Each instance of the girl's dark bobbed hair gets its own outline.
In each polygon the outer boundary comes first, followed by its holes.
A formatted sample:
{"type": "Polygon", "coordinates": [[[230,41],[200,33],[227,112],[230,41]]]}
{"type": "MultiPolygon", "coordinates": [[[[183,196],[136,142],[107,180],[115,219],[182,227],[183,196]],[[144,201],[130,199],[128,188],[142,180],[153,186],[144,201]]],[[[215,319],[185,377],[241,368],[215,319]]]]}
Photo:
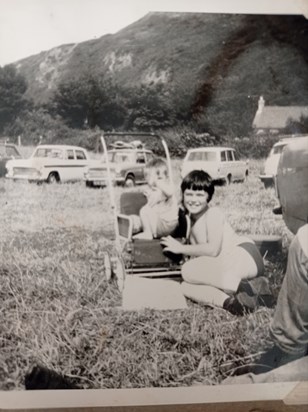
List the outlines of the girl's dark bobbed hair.
{"type": "Polygon", "coordinates": [[[192,190],[196,190],[205,191],[208,195],[208,203],[211,200],[215,190],[215,185],[222,185],[222,181],[221,183],[220,180],[213,180],[210,175],[206,172],[202,170],[193,170],[185,176],[181,184],[181,190],[183,195],[186,189],[192,190]]]}

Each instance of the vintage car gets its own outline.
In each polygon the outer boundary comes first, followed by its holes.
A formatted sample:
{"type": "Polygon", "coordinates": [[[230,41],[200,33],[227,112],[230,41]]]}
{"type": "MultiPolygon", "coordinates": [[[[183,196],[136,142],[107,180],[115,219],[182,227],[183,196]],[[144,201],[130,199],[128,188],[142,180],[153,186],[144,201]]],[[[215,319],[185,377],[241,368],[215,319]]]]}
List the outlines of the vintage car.
{"type": "Polygon", "coordinates": [[[30,158],[26,159],[9,160],[6,165],[7,171],[6,177],[15,180],[23,179],[32,182],[46,182],[50,183],[59,182],[67,182],[83,180],[84,175],[84,171],[88,164],[89,158],[87,151],[83,148],[77,146],[59,145],[39,145],[34,151],[30,158]]]}
{"type": "Polygon", "coordinates": [[[15,145],[10,143],[0,143],[0,177],[4,177],[6,173],[6,165],[9,160],[16,159],[21,159],[22,156],[15,145]]]}
{"type": "MultiPolygon", "coordinates": [[[[145,149],[142,147],[136,147],[133,145],[123,144],[123,142],[117,142],[113,145],[114,149],[108,151],[108,157],[110,168],[112,181],[118,185],[122,185],[126,187],[131,187],[137,184],[141,184],[145,183],[144,169],[147,162],[154,156],[152,151],[145,149]]],[[[86,170],[84,177],[87,187],[103,187],[107,186],[107,166],[105,160],[103,159],[100,161],[92,161],[88,168],[86,170]]]]}
{"type": "Polygon", "coordinates": [[[181,170],[181,177],[184,178],[191,170],[204,170],[214,179],[221,179],[225,180],[227,184],[231,183],[233,181],[244,181],[247,177],[249,173],[248,161],[239,160],[237,154],[233,148],[225,147],[207,147],[205,148],[200,148],[188,150],[183,162],[181,170]]]}
{"type": "Polygon", "coordinates": [[[281,138],[278,142],[274,144],[264,164],[263,170],[259,177],[265,188],[274,186],[274,180],[277,173],[278,164],[283,150],[285,146],[296,139],[292,137],[285,138],[281,138]]]}
{"type": "Polygon", "coordinates": [[[280,210],[287,226],[294,234],[303,225],[308,222],[308,135],[305,137],[298,137],[285,146],[280,157],[275,183],[276,193],[280,203],[280,210]]]}

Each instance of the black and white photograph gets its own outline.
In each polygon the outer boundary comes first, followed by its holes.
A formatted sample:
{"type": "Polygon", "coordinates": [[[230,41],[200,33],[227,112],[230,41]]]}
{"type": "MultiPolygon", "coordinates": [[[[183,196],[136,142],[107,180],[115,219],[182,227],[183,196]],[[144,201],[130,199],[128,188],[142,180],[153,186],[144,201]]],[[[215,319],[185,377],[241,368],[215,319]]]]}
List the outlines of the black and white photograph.
{"type": "Polygon", "coordinates": [[[303,6],[295,13],[229,12],[204,9],[200,1],[168,1],[44,0],[0,0],[0,338],[0,390],[5,392],[37,390],[80,389],[126,389],[208,387],[247,384],[308,381],[308,20],[303,6]]]}

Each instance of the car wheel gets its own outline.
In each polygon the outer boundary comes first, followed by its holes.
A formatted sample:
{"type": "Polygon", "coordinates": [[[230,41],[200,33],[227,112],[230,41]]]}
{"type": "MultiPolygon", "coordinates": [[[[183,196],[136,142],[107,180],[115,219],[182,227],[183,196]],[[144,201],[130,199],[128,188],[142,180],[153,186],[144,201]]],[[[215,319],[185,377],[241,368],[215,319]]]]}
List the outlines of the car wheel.
{"type": "Polygon", "coordinates": [[[248,170],[246,170],[245,175],[243,181],[244,182],[246,182],[248,179],[249,174],[248,170]]]}
{"type": "Polygon", "coordinates": [[[230,174],[228,174],[226,180],[226,184],[229,185],[232,183],[232,175],[230,174]]]}
{"type": "Polygon", "coordinates": [[[93,182],[91,181],[86,181],[86,187],[93,188],[94,186],[93,182]]]}
{"type": "Polygon", "coordinates": [[[47,181],[50,184],[58,183],[60,182],[60,178],[58,174],[59,173],[53,172],[49,174],[47,181]]]}
{"type": "Polygon", "coordinates": [[[124,184],[125,187],[134,187],[135,185],[135,181],[134,177],[130,175],[130,176],[127,177],[124,184]]]}

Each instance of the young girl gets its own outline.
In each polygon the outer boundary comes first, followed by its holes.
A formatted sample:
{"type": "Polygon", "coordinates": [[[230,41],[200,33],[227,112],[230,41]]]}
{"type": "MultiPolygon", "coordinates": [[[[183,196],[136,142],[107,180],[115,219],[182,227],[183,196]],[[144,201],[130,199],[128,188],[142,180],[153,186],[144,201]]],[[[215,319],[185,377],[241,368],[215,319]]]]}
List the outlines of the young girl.
{"type": "Polygon", "coordinates": [[[184,245],[170,236],[163,238],[161,243],[165,246],[165,250],[175,253],[187,255],[193,257],[182,266],[182,274],[183,280],[182,287],[184,295],[193,300],[222,307],[228,302],[229,294],[236,292],[242,279],[247,279],[255,277],[264,271],[263,260],[256,246],[253,241],[245,237],[237,235],[226,220],[221,210],[217,207],[210,207],[209,204],[214,194],[214,183],[211,178],[206,172],[199,170],[190,172],[183,180],[181,186],[184,207],[191,219],[191,229],[189,239],[190,244],[184,245]]]}
{"type": "Polygon", "coordinates": [[[156,157],[148,162],[145,169],[145,176],[148,186],[145,192],[147,199],[147,203],[140,211],[139,222],[137,222],[138,218],[134,220],[134,225],[135,229],[141,225],[142,231],[133,237],[137,238],[148,239],[169,235],[176,228],[178,221],[178,203],[174,192],[174,188],[169,181],[168,170],[167,166],[164,160],[158,157],[156,157]]]}

